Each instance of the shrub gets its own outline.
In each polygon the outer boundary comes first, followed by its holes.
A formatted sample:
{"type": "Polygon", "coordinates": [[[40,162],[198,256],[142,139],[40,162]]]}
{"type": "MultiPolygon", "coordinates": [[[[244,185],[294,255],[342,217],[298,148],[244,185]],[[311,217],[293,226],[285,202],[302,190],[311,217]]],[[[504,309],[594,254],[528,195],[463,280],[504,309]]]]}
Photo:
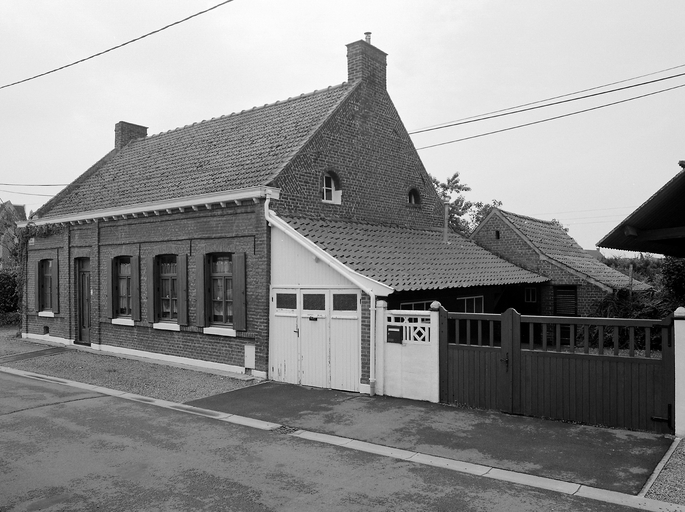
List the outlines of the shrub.
{"type": "Polygon", "coordinates": [[[18,311],[19,305],[19,298],[17,292],[17,274],[15,270],[4,269],[0,271],[0,313],[8,313],[18,311]]]}

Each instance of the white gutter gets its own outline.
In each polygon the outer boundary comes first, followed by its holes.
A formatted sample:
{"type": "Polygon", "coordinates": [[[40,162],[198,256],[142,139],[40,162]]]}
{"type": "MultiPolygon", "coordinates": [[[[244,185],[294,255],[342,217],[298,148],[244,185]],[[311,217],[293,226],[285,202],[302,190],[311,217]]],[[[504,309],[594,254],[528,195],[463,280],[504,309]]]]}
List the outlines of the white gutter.
{"type": "Polygon", "coordinates": [[[89,211],[58,217],[51,217],[32,219],[16,223],[19,228],[24,228],[30,224],[38,226],[47,224],[88,223],[99,219],[104,221],[115,220],[119,218],[158,215],[162,212],[171,213],[175,211],[183,212],[187,209],[197,210],[201,207],[205,209],[211,209],[213,204],[224,207],[231,203],[240,205],[242,201],[252,201],[256,203],[262,198],[271,197],[278,199],[280,190],[272,187],[260,186],[229,191],[215,192],[206,194],[182,197],[177,199],[133,204],[120,207],[89,211]]]}
{"type": "Polygon", "coordinates": [[[394,292],[393,288],[365,276],[353,270],[338,260],[307,238],[298,232],[269,209],[270,197],[267,193],[265,204],[265,218],[269,225],[276,227],[304,248],[326,263],[334,270],[342,275],[369,295],[370,299],[370,360],[369,379],[371,396],[375,395],[376,373],[376,296],[387,296],[394,292]]]}

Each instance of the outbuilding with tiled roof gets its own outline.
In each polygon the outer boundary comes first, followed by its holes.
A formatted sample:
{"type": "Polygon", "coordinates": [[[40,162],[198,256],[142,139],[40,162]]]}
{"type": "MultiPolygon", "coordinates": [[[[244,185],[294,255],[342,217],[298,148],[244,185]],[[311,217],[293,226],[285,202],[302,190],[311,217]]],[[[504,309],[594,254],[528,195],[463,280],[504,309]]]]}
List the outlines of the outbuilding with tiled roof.
{"type": "Polygon", "coordinates": [[[590,314],[595,304],[607,295],[621,290],[648,291],[651,287],[604,264],[581,247],[558,222],[542,220],[494,208],[469,237],[484,248],[518,266],[548,277],[549,282],[541,287],[541,295],[534,302],[531,297],[525,312],[533,314],[586,316],[590,314]]]}

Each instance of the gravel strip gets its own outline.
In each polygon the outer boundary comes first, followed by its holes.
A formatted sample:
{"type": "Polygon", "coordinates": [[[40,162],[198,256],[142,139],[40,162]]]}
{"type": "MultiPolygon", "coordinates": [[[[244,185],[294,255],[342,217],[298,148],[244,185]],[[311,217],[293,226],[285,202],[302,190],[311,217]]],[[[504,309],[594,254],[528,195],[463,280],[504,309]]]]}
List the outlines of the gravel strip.
{"type": "MultiPolygon", "coordinates": [[[[92,353],[77,349],[72,349],[60,354],[0,364],[7,367],[66,379],[165,400],[182,403],[230,391],[258,383],[260,380],[246,376],[232,376],[226,372],[201,371],[99,353],[92,353]]],[[[30,342],[15,338],[3,328],[0,332],[0,356],[45,349],[56,345],[30,342]]]]}
{"type": "Polygon", "coordinates": [[[677,504],[685,505],[685,442],[681,441],[672,454],[669,460],[649,490],[644,497],[677,504]]]}

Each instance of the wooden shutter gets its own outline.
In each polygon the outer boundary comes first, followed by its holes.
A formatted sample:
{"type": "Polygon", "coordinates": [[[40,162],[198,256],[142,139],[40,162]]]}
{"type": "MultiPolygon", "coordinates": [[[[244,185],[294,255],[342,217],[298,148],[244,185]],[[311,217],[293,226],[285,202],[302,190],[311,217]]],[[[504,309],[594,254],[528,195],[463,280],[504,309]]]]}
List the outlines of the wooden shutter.
{"type": "Polygon", "coordinates": [[[577,316],[577,291],[575,287],[557,287],[555,290],[555,315],[562,316],[577,316]]]}
{"type": "Polygon", "coordinates": [[[187,254],[181,254],[177,256],[177,277],[178,295],[177,299],[178,311],[178,324],[184,326],[188,326],[187,284],[187,254]]]}
{"type": "Polygon", "coordinates": [[[107,318],[115,318],[117,315],[116,311],[117,309],[118,287],[117,270],[117,258],[112,258],[110,262],[110,274],[108,282],[108,297],[107,318]]]}
{"type": "Polygon", "coordinates": [[[41,302],[41,290],[44,285],[43,281],[43,277],[41,271],[42,270],[41,265],[42,261],[38,260],[36,263],[35,272],[35,311],[37,312],[41,311],[42,307],[41,302]]]}
{"type": "Polygon", "coordinates": [[[233,316],[234,329],[243,331],[247,330],[246,313],[246,258],[245,253],[235,253],[233,256],[233,316]]]}
{"type": "Polygon", "coordinates": [[[53,263],[51,271],[51,289],[52,311],[55,315],[59,313],[59,280],[58,261],[58,257],[56,253],[53,263]]]}
{"type": "Polygon", "coordinates": [[[140,269],[139,256],[132,256],[130,260],[131,264],[131,313],[133,321],[141,321],[140,293],[140,269]]]}
{"type": "Polygon", "coordinates": [[[147,321],[150,323],[154,323],[159,321],[159,308],[157,304],[159,298],[159,294],[156,290],[158,283],[158,275],[156,261],[156,257],[152,256],[148,258],[146,273],[147,285],[147,321]]]}
{"type": "Polygon", "coordinates": [[[208,326],[206,304],[207,300],[206,267],[206,254],[200,254],[196,256],[196,318],[197,326],[204,327],[208,326]]]}

